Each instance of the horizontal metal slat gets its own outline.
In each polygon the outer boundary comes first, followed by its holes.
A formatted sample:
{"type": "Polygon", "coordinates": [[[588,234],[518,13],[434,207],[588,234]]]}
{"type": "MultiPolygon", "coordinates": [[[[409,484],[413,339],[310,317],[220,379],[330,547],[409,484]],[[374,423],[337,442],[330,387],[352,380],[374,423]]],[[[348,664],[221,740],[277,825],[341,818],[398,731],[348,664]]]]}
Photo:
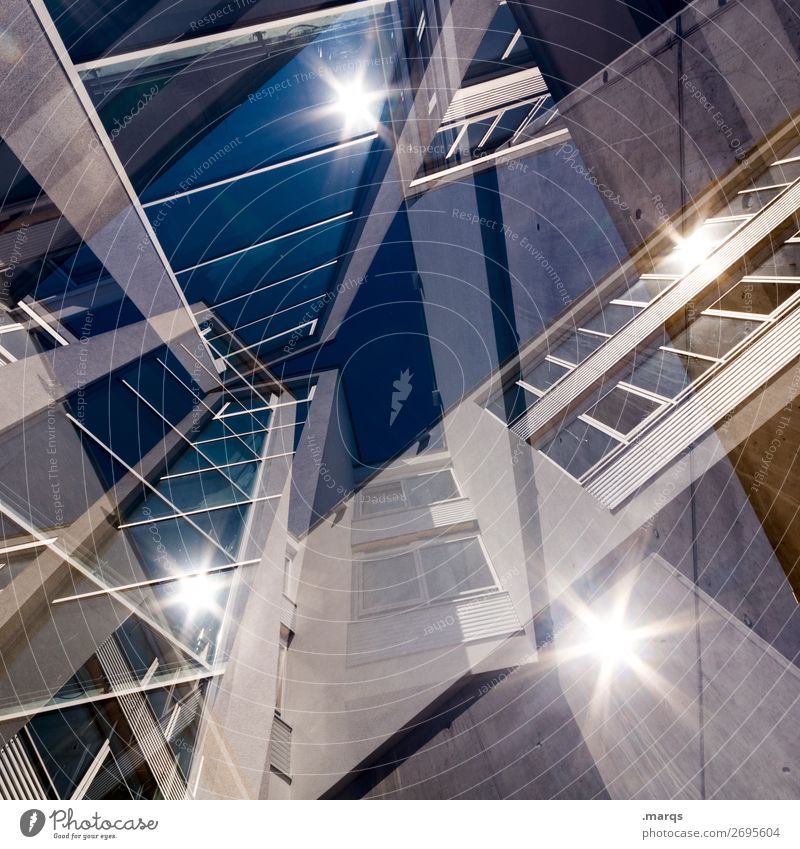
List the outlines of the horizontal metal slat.
{"type": "Polygon", "coordinates": [[[448,648],[455,645],[483,639],[510,635],[519,632],[522,628],[509,595],[503,592],[493,592],[482,595],[398,612],[352,623],[348,626],[347,641],[347,666],[360,665],[419,652],[448,648]]]}
{"type": "Polygon", "coordinates": [[[464,119],[472,115],[488,111],[524,99],[547,93],[547,88],[539,68],[532,68],[479,84],[460,89],[454,96],[442,120],[443,124],[464,119]]]}
{"type": "Polygon", "coordinates": [[[270,742],[270,765],[288,777],[291,776],[291,750],[292,728],[276,714],[273,720],[270,742]]]}

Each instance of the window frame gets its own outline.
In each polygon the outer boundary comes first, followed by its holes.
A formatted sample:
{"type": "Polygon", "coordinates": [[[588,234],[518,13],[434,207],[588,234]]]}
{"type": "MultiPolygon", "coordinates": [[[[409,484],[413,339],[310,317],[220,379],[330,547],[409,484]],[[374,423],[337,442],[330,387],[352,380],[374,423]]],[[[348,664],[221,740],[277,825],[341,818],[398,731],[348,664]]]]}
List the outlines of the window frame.
{"type": "Polygon", "coordinates": [[[354,619],[367,619],[376,617],[388,612],[399,612],[452,603],[465,598],[477,597],[502,591],[502,586],[480,533],[469,533],[427,540],[410,548],[406,545],[389,547],[375,553],[379,556],[368,557],[362,556],[354,561],[353,579],[354,619]],[[465,590],[447,596],[433,598],[428,588],[419,551],[429,548],[434,548],[462,541],[477,541],[492,583],[480,588],[465,590]],[[365,564],[380,562],[404,554],[409,554],[413,556],[416,573],[416,585],[420,590],[417,601],[406,603],[394,603],[365,606],[363,577],[365,564]]]}
{"type": "Polygon", "coordinates": [[[356,520],[366,520],[382,516],[422,509],[463,499],[465,497],[456,477],[453,468],[445,468],[421,471],[416,475],[411,475],[380,481],[371,482],[358,491],[356,499],[356,520]],[[443,472],[449,472],[453,482],[457,495],[450,498],[434,501],[424,505],[414,506],[409,506],[406,485],[406,481],[414,481],[424,476],[431,476],[443,472]],[[400,484],[405,500],[405,505],[397,509],[385,509],[370,513],[364,513],[364,501],[363,494],[373,488],[377,488],[399,484],[400,484]]]}

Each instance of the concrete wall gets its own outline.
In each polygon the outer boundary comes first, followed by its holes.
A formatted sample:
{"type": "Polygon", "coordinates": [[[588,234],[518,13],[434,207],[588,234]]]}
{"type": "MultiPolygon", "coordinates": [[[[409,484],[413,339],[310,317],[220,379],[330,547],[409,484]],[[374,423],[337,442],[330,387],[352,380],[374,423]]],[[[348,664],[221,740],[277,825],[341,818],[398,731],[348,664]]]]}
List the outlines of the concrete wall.
{"type": "Polygon", "coordinates": [[[609,210],[627,245],[636,247],[662,223],[663,217],[675,214],[736,165],[755,144],[793,118],[800,105],[795,66],[800,50],[800,19],[796,0],[775,5],[771,0],[733,0],[721,6],[716,0],[698,0],[668,25],[657,30],[563,100],[558,107],[577,146],[589,166],[630,205],[630,213],[608,203],[609,210]],[[676,26],[680,26],[681,38],[676,38],[676,26]]]}
{"type": "Polygon", "coordinates": [[[554,319],[626,257],[624,245],[596,187],[580,173],[580,153],[558,147],[499,166],[493,183],[481,175],[425,193],[409,205],[408,219],[417,267],[424,289],[425,314],[437,373],[436,378],[446,409],[456,404],[520,345],[546,329],[554,319]]]}
{"type": "MultiPolygon", "coordinates": [[[[512,598],[526,595],[515,591],[514,581],[524,580],[524,566],[516,549],[511,552],[493,532],[481,537],[504,592],[473,597],[462,603],[441,601],[364,617],[358,613],[358,588],[355,562],[362,557],[379,557],[381,550],[419,545],[422,540],[444,539],[448,534],[472,534],[483,531],[468,508],[469,498],[446,503],[448,510],[409,510],[364,520],[356,511],[356,498],[349,498],[338,512],[317,526],[302,543],[298,556],[297,627],[289,652],[284,718],[293,726],[291,794],[295,798],[314,798],[344,786],[352,770],[369,761],[408,725],[413,723],[459,682],[473,674],[532,662],[535,657],[533,638],[521,630],[525,608],[518,609],[512,598]]],[[[449,467],[450,457],[446,451],[433,451],[396,461],[371,481],[371,485],[449,467]]]]}

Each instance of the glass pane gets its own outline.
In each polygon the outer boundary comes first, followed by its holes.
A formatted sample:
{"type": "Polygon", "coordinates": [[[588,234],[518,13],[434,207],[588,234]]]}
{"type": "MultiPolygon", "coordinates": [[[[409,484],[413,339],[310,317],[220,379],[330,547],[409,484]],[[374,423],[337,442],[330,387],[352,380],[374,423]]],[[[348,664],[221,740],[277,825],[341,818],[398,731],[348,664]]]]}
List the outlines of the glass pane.
{"type": "Polygon", "coordinates": [[[371,610],[408,604],[421,600],[420,586],[413,553],[405,553],[384,559],[373,561],[363,561],[361,565],[362,585],[361,605],[364,610],[371,610]]]}
{"type": "MultiPolygon", "coordinates": [[[[171,501],[181,511],[187,511],[208,508],[240,502],[247,499],[220,471],[210,471],[184,477],[167,479],[159,482],[157,489],[171,501]]],[[[169,507],[158,499],[149,499],[148,504],[152,509],[153,515],[164,515],[173,512],[169,507]],[[149,503],[157,500],[161,505],[149,503]]]]}
{"type": "Polygon", "coordinates": [[[520,35],[513,47],[510,53],[505,60],[506,64],[523,67],[534,62],[534,57],[529,49],[524,36],[520,35]]]}
{"type": "Polygon", "coordinates": [[[622,443],[577,418],[573,423],[559,431],[550,442],[541,447],[542,452],[575,477],[579,478],[609,452],[622,443]]]}
{"type": "Polygon", "coordinates": [[[234,434],[248,434],[253,431],[261,430],[268,426],[271,413],[270,409],[253,412],[247,412],[240,415],[227,415],[223,418],[209,420],[197,436],[198,440],[206,440],[218,438],[235,438],[234,434]]]}
{"type": "Polygon", "coordinates": [[[552,120],[555,109],[555,105],[552,96],[548,95],[544,100],[524,127],[520,140],[533,137],[538,133],[552,120]]]}
{"type": "Polygon", "coordinates": [[[613,334],[619,330],[641,311],[638,307],[610,304],[604,307],[602,311],[591,319],[583,323],[583,327],[587,329],[609,334],[613,334]]]}
{"type": "Polygon", "coordinates": [[[566,367],[545,359],[528,373],[523,375],[523,379],[529,384],[542,391],[546,391],[549,387],[569,371],[566,367]]]}
{"type": "Polygon", "coordinates": [[[155,786],[155,782],[150,771],[144,763],[138,765],[138,769],[133,768],[130,749],[119,760],[112,756],[106,757],[98,773],[94,778],[84,798],[89,799],[122,799],[147,798],[147,793],[152,793],[155,786]],[[122,765],[126,769],[123,775],[122,765]]]}
{"type": "Polygon", "coordinates": [[[114,634],[114,638],[134,676],[138,679],[142,678],[156,659],[160,666],[170,666],[176,663],[176,650],[141,620],[134,616],[125,621],[114,634]]]}
{"type": "MultiPolygon", "coordinates": [[[[164,474],[176,474],[191,473],[209,469],[212,465],[209,461],[202,457],[198,451],[192,448],[188,448],[180,457],[170,461],[164,474]]],[[[235,471],[238,467],[225,467],[224,473],[230,477],[234,477],[235,471]]],[[[255,457],[251,456],[244,460],[252,460],[254,465],[257,461],[255,457]]]]}
{"type": "Polygon", "coordinates": [[[551,352],[552,356],[559,358],[571,363],[576,364],[582,361],[592,353],[607,340],[602,337],[578,331],[561,344],[551,352]]]}
{"type": "MultiPolygon", "coordinates": [[[[285,344],[284,335],[303,334],[308,330],[309,322],[322,316],[326,303],[326,299],[320,298],[310,303],[303,303],[290,306],[275,314],[262,316],[252,315],[243,322],[241,327],[234,328],[242,346],[250,348],[266,340],[272,340],[276,343],[285,344]]],[[[268,341],[264,344],[272,344],[268,341]]]]}
{"type": "Polygon", "coordinates": [[[487,403],[487,409],[504,422],[511,422],[521,415],[531,406],[538,401],[538,396],[524,389],[514,382],[500,395],[487,403]]]}
{"type": "Polygon", "coordinates": [[[233,556],[237,555],[240,545],[245,520],[250,509],[248,505],[243,505],[196,515],[192,518],[197,524],[219,542],[222,547],[233,556]]]}
{"type": "Polygon", "coordinates": [[[181,367],[177,372],[173,362],[169,367],[179,375],[180,380],[172,376],[155,358],[139,361],[136,367],[127,371],[121,376],[171,424],[176,427],[190,411],[198,409],[197,400],[188,387],[192,387],[192,379],[181,367]]]}
{"type": "MultiPolygon", "coordinates": [[[[511,139],[518,129],[520,125],[527,117],[534,107],[534,103],[528,103],[522,106],[514,107],[503,112],[494,129],[486,146],[487,149],[494,149],[503,144],[511,139]]],[[[519,41],[524,44],[524,39],[520,39],[519,41]]]]}
{"type": "Polygon", "coordinates": [[[153,587],[153,592],[171,628],[192,650],[209,660],[215,655],[216,640],[221,627],[235,572],[230,571],[196,575],[153,587]]]}
{"type": "Polygon", "coordinates": [[[254,354],[263,357],[269,352],[273,351],[290,352],[297,341],[309,337],[316,327],[309,318],[301,325],[284,329],[268,335],[262,341],[248,345],[248,349],[254,354]]]}
{"type": "Polygon", "coordinates": [[[420,559],[430,601],[435,601],[473,591],[494,587],[495,583],[479,542],[476,538],[438,545],[425,547],[419,550],[420,559]]]}
{"type": "Polygon", "coordinates": [[[257,456],[257,450],[254,454],[253,443],[253,436],[242,436],[198,444],[198,453],[202,454],[201,461],[206,465],[210,464],[220,466],[241,461],[254,461],[257,456]]]}
{"type": "Polygon", "coordinates": [[[74,62],[84,62],[111,52],[119,53],[174,41],[223,31],[232,27],[252,24],[274,13],[274,0],[251,0],[222,4],[217,0],[182,0],[165,4],[150,0],[114,0],[113,4],[102,0],[46,0],[46,5],[52,16],[74,62]]]}
{"type": "MultiPolygon", "coordinates": [[[[470,151],[476,151],[479,147],[482,141],[494,123],[494,117],[480,121],[470,123],[466,135],[467,141],[467,145],[470,151]]],[[[480,152],[486,151],[486,146],[480,146],[480,152]]]]}
{"type": "Polygon", "coordinates": [[[422,476],[404,481],[410,507],[420,507],[458,497],[458,493],[452,471],[447,470],[422,476]]]}
{"type": "Polygon", "coordinates": [[[0,333],[0,346],[13,357],[18,360],[39,352],[39,348],[35,344],[26,330],[21,329],[0,333]]]}
{"type": "Polygon", "coordinates": [[[635,283],[624,293],[618,296],[619,299],[624,300],[638,301],[648,303],[657,295],[674,282],[674,278],[654,278],[640,279],[635,283]]]}
{"type": "Polygon", "coordinates": [[[405,509],[407,505],[401,481],[379,485],[372,485],[359,492],[359,500],[362,516],[368,516],[388,511],[405,509]]]}
{"type": "Polygon", "coordinates": [[[714,363],[664,350],[648,351],[637,354],[633,370],[627,379],[630,384],[667,398],[674,398],[687,386],[703,374],[714,363]]]}
{"type": "Polygon", "coordinates": [[[450,151],[461,130],[461,125],[446,128],[437,132],[425,153],[422,164],[418,172],[417,176],[433,173],[448,165],[456,164],[458,160],[457,156],[448,160],[444,159],[450,151]]]}
{"type": "Polygon", "coordinates": [[[782,246],[770,254],[769,258],[759,264],[748,268],[748,274],[755,276],[761,276],[800,277],[800,244],[790,243],[782,246]]]}
{"type": "MultiPolygon", "coordinates": [[[[224,565],[231,562],[230,558],[184,519],[170,519],[147,525],[141,525],[124,531],[134,543],[139,553],[145,574],[151,578],[173,575],[177,573],[197,570],[205,567],[224,565]]],[[[191,518],[199,526],[207,531],[207,523],[202,522],[203,514],[191,518]]]]}
{"type": "MultiPolygon", "coordinates": [[[[334,268],[330,266],[311,273],[302,275],[290,280],[276,283],[238,298],[221,306],[217,306],[214,311],[229,330],[249,321],[253,317],[270,315],[298,303],[307,301],[316,296],[322,296],[331,284],[331,280],[334,268]]],[[[264,402],[259,402],[256,406],[260,406],[264,402]]]]}
{"type": "Polygon", "coordinates": [[[656,409],[661,405],[659,403],[626,390],[620,387],[616,387],[610,391],[606,393],[594,407],[587,411],[587,415],[623,434],[627,434],[656,409]]]}
{"type": "Polygon", "coordinates": [[[694,353],[717,358],[722,357],[738,343],[760,326],[760,322],[713,316],[701,315],[681,333],[674,337],[672,345],[676,348],[694,353]]]}
{"type": "Polygon", "coordinates": [[[364,90],[375,94],[368,107],[373,119],[381,117],[389,69],[380,58],[390,53],[391,9],[321,15],[309,26],[272,27],[262,32],[248,32],[226,39],[195,43],[85,72],[82,78],[127,172],[144,200],[151,201],[323,148],[364,132],[372,126],[372,119],[346,121],[337,103],[333,80],[345,88],[359,78],[364,90]]]}
{"type": "Polygon", "coordinates": [[[800,287],[800,283],[786,282],[765,282],[744,280],[737,284],[731,289],[717,302],[712,306],[716,309],[761,315],[767,315],[795,294],[800,287]]]}
{"type": "Polygon", "coordinates": [[[146,211],[154,225],[158,222],[158,235],[173,266],[179,269],[313,225],[353,209],[361,186],[361,178],[372,150],[370,143],[363,144],[230,183],[149,207],[146,211]]]}
{"type": "Polygon", "coordinates": [[[323,226],[258,247],[206,265],[187,273],[178,273],[178,281],[190,300],[211,304],[240,295],[259,287],[279,281],[335,259],[339,255],[348,224],[348,218],[323,226]]]}
{"type": "Polygon", "coordinates": [[[33,718],[28,726],[44,764],[61,798],[69,799],[110,733],[112,729],[100,720],[90,706],[80,706],[61,711],[45,712],[33,718]]]}
{"type": "Polygon", "coordinates": [[[517,25],[513,15],[507,4],[503,4],[499,8],[481,41],[466,74],[466,79],[472,79],[483,74],[490,73],[504,68],[509,60],[501,60],[517,29],[517,25]]]}

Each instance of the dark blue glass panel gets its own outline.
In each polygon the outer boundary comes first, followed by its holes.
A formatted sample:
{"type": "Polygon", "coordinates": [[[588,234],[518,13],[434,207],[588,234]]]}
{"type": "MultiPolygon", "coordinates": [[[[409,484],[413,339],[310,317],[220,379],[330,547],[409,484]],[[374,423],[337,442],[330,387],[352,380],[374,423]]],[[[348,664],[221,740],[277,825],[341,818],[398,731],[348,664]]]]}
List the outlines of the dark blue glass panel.
{"type": "Polygon", "coordinates": [[[76,247],[49,251],[20,268],[8,293],[14,303],[29,295],[66,327],[68,331],[78,338],[96,336],[143,320],[141,313],[126,296],[123,290],[88,246],[82,243],[76,247]]]}
{"type": "Polygon", "coordinates": [[[179,424],[195,407],[197,400],[190,390],[192,378],[180,367],[180,372],[175,372],[174,364],[170,368],[181,378],[180,382],[155,359],[143,360],[135,367],[122,373],[121,377],[134,387],[173,426],[179,424]]]}
{"type": "MultiPolygon", "coordinates": [[[[98,382],[70,399],[71,410],[86,428],[127,464],[133,466],[166,435],[166,426],[156,414],[148,409],[125,387],[113,377],[98,382]]],[[[84,443],[90,452],[97,455],[105,466],[108,456],[107,452],[86,437],[84,443]]],[[[116,481],[124,472],[123,467],[115,464],[111,471],[116,481]]]]}
{"type": "Polygon", "coordinates": [[[235,296],[265,285],[308,270],[338,257],[342,249],[348,221],[344,220],[309,231],[214,262],[178,276],[178,280],[191,304],[201,300],[208,304],[235,296]]]}
{"type": "Polygon", "coordinates": [[[248,350],[262,358],[267,358],[272,355],[290,354],[294,346],[306,339],[316,332],[316,326],[309,321],[305,321],[301,327],[288,327],[284,330],[269,334],[260,341],[248,345],[248,350]]]}
{"type": "MultiPolygon", "coordinates": [[[[194,571],[207,567],[223,565],[230,562],[230,558],[205,537],[185,519],[168,519],[159,522],[130,528],[125,531],[133,541],[140,555],[145,574],[152,578],[172,575],[184,572],[194,571]]],[[[201,516],[191,518],[195,523],[206,531],[208,526],[197,521],[201,516]]]]}
{"type": "Polygon", "coordinates": [[[163,55],[148,62],[108,68],[84,74],[84,81],[119,155],[143,201],[151,201],[329,146],[373,129],[374,121],[350,119],[339,105],[339,91],[358,80],[362,89],[370,94],[369,111],[379,119],[394,61],[385,62],[382,56],[391,56],[390,25],[376,38],[382,27],[371,11],[334,16],[330,27],[323,18],[316,27],[276,35],[268,32],[163,55]]]}
{"type": "MultiPolygon", "coordinates": [[[[135,466],[139,460],[160,442],[171,428],[163,420],[160,414],[150,409],[123,383],[123,379],[135,387],[170,421],[179,421],[190,413],[196,401],[155,359],[160,356],[190,386],[191,377],[174,358],[170,359],[166,349],[162,349],[135,365],[108,376],[71,395],[68,400],[70,411],[92,434],[130,466],[135,466]]],[[[126,471],[121,464],[110,461],[108,452],[88,437],[84,437],[84,445],[108,484],[118,480],[126,471]]]]}
{"type": "Polygon", "coordinates": [[[233,571],[227,570],[222,572],[184,578],[154,587],[153,593],[168,623],[168,627],[192,650],[208,660],[213,660],[216,652],[216,643],[229,597],[233,571]]]}
{"type": "Polygon", "coordinates": [[[221,472],[209,471],[190,476],[161,480],[157,486],[157,490],[172,503],[170,505],[155,495],[148,498],[145,504],[131,514],[129,520],[134,521],[150,517],[157,518],[174,514],[178,511],[187,512],[247,501],[247,495],[240,492],[221,472]]]}
{"type": "Polygon", "coordinates": [[[177,658],[176,649],[141,620],[135,616],[130,616],[114,633],[114,637],[129,666],[137,678],[142,678],[154,661],[158,660],[160,665],[171,665],[177,658]]]}
{"type": "Polygon", "coordinates": [[[249,507],[245,506],[234,507],[198,515],[197,524],[217,539],[220,544],[233,556],[237,555],[246,518],[249,507]]]}
{"type": "Polygon", "coordinates": [[[45,712],[32,719],[28,726],[42,760],[61,798],[69,798],[72,794],[112,730],[110,726],[99,718],[91,706],[85,705],[62,711],[45,712]]]}
{"type": "Polygon", "coordinates": [[[223,465],[243,461],[252,461],[256,459],[252,445],[252,437],[226,439],[198,444],[197,448],[203,462],[215,465],[223,465]]]}
{"type": "Polygon", "coordinates": [[[246,446],[245,450],[250,449],[257,452],[259,447],[263,442],[264,435],[261,433],[247,433],[235,437],[200,439],[196,440],[195,444],[198,450],[207,455],[210,455],[211,451],[215,450],[215,446],[223,445],[227,446],[232,443],[238,446],[246,446]]]}
{"type": "Polygon", "coordinates": [[[271,413],[268,409],[253,413],[247,413],[240,415],[227,416],[222,419],[213,419],[197,435],[197,441],[220,438],[229,438],[236,439],[236,434],[250,434],[255,431],[264,429],[269,423],[271,413]]]}
{"type": "Polygon", "coordinates": [[[42,192],[41,188],[4,141],[0,140],[0,205],[5,206],[19,203],[35,201],[42,192]]]}
{"type": "Polygon", "coordinates": [[[609,452],[622,443],[579,419],[575,419],[572,423],[558,431],[555,435],[541,450],[559,465],[578,479],[609,452]]]}
{"type": "Polygon", "coordinates": [[[297,328],[298,335],[304,335],[310,332],[310,328],[302,326],[322,317],[325,302],[322,298],[308,304],[302,304],[290,309],[284,310],[277,314],[269,316],[255,322],[248,322],[246,327],[236,328],[237,335],[243,346],[250,347],[263,342],[268,348],[283,345],[287,343],[285,336],[297,328]],[[272,345],[266,340],[274,340],[272,345]]]}
{"type": "Polygon", "coordinates": [[[215,307],[214,313],[231,329],[260,316],[271,315],[297,303],[305,302],[328,291],[328,287],[332,284],[332,278],[336,271],[335,266],[329,266],[284,282],[276,283],[251,294],[246,294],[229,303],[215,307]]]}
{"type": "MultiPolygon", "coordinates": [[[[193,448],[186,451],[177,459],[168,463],[164,474],[176,474],[193,473],[211,468],[214,465],[201,454],[209,454],[205,451],[201,452],[193,448]]],[[[225,473],[229,478],[237,479],[237,472],[239,468],[246,468],[246,466],[230,466],[225,468],[225,473]]],[[[257,458],[251,455],[243,460],[233,462],[257,463],[257,458]]]]}
{"type": "Polygon", "coordinates": [[[317,158],[249,177],[149,207],[147,213],[153,223],[158,222],[158,236],[173,266],[180,269],[328,219],[355,208],[372,145],[366,143],[317,158]]]}
{"type": "Polygon", "coordinates": [[[479,79],[486,79],[509,73],[515,70],[533,65],[534,60],[523,37],[519,39],[507,57],[503,58],[505,52],[518,28],[512,12],[507,3],[499,7],[476,52],[465,76],[465,80],[473,82],[479,79]]]}

